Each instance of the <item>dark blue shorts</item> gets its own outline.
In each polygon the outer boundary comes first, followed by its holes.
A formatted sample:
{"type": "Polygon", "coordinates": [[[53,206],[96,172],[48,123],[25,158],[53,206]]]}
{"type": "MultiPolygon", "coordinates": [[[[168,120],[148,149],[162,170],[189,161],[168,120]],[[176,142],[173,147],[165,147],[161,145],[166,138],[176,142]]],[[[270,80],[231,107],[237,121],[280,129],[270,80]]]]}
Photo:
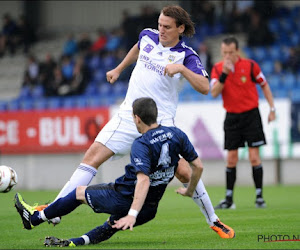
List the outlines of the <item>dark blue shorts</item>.
{"type": "MultiPolygon", "coordinates": [[[[85,192],[85,197],[88,204],[96,213],[107,213],[111,215],[109,219],[110,223],[113,225],[115,220],[117,220],[127,215],[133,201],[132,197],[127,197],[118,192],[115,188],[114,182],[107,184],[101,184],[88,186],[85,192]]],[[[141,225],[153,219],[156,215],[157,209],[158,204],[149,204],[145,203],[140,212],[137,218],[135,226],[141,225]]]]}

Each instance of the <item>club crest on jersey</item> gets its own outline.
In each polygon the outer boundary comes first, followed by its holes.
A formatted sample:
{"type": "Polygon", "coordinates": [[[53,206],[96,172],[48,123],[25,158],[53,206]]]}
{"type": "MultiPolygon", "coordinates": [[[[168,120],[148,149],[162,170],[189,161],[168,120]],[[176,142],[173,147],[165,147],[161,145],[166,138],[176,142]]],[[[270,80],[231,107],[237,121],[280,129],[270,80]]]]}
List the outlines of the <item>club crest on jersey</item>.
{"type": "Polygon", "coordinates": [[[245,83],[247,80],[246,76],[241,76],[241,78],[240,78],[243,83],[245,83]]]}
{"type": "Polygon", "coordinates": [[[173,55],[169,55],[168,60],[170,62],[174,62],[176,57],[173,55]]]}
{"type": "Polygon", "coordinates": [[[148,53],[149,53],[153,50],[154,46],[150,45],[152,44],[147,44],[144,48],[143,50],[148,53]]]}

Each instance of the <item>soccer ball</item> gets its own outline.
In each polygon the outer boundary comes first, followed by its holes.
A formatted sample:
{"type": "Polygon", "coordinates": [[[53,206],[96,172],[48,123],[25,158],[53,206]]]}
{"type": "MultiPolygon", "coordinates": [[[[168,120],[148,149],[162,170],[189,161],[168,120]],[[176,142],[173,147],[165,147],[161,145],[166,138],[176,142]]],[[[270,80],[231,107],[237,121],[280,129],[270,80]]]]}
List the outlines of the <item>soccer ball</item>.
{"type": "Polygon", "coordinates": [[[15,170],[10,167],[2,165],[1,167],[0,165],[0,192],[6,193],[7,192],[8,192],[17,184],[18,180],[17,174],[15,170]]]}

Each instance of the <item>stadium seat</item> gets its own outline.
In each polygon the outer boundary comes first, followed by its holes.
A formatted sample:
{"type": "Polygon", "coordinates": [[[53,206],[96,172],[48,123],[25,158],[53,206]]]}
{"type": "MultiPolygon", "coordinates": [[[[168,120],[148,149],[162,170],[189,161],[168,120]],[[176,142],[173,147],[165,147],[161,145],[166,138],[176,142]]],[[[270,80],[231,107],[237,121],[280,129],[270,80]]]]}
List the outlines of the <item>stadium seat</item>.
{"type": "Polygon", "coordinates": [[[259,62],[263,62],[262,61],[267,58],[267,49],[264,47],[254,47],[253,50],[253,54],[254,58],[251,58],[259,62]]]}
{"type": "Polygon", "coordinates": [[[87,98],[87,107],[94,108],[96,108],[104,105],[104,102],[103,102],[101,97],[99,96],[91,96],[87,98]]]}
{"type": "Polygon", "coordinates": [[[281,77],[273,74],[270,75],[266,77],[267,81],[268,82],[270,86],[272,91],[275,90],[280,89],[283,84],[281,81],[281,77]]]}
{"type": "Polygon", "coordinates": [[[7,109],[7,102],[5,101],[0,101],[0,112],[6,111],[7,109]]]}
{"type": "Polygon", "coordinates": [[[47,100],[44,98],[37,98],[33,100],[33,108],[36,110],[43,110],[47,109],[47,100]]]}
{"type": "Polygon", "coordinates": [[[76,107],[76,97],[70,96],[71,97],[66,97],[62,98],[62,108],[67,109],[77,108],[76,107]]]}
{"type": "Polygon", "coordinates": [[[32,99],[28,98],[26,99],[21,99],[19,102],[20,106],[20,110],[29,111],[29,110],[33,110],[33,108],[34,108],[32,99]]]}
{"type": "Polygon", "coordinates": [[[300,102],[300,88],[295,88],[291,93],[291,100],[294,102],[300,102]]]}
{"type": "Polygon", "coordinates": [[[78,108],[86,108],[87,106],[87,101],[88,97],[83,96],[79,96],[75,98],[75,107],[78,108]]]}
{"type": "Polygon", "coordinates": [[[35,98],[43,97],[44,93],[44,89],[43,86],[39,85],[37,86],[36,86],[32,89],[31,93],[32,97],[37,97],[35,98]]]}
{"type": "Polygon", "coordinates": [[[282,55],[281,51],[281,47],[277,45],[275,45],[268,48],[268,57],[272,60],[280,60],[282,55]]]}
{"type": "Polygon", "coordinates": [[[10,101],[7,103],[7,110],[12,111],[16,111],[20,109],[20,106],[19,99],[14,99],[10,101]]]}
{"type": "Polygon", "coordinates": [[[47,101],[47,107],[50,109],[57,109],[61,108],[61,99],[58,97],[50,97],[52,98],[48,98],[47,101]]]}
{"type": "Polygon", "coordinates": [[[273,73],[274,67],[274,62],[270,60],[264,60],[261,64],[261,69],[264,74],[269,74],[273,73]]]}
{"type": "Polygon", "coordinates": [[[285,89],[277,89],[273,91],[272,92],[272,93],[275,99],[276,98],[289,98],[289,91],[285,89]]]}
{"type": "Polygon", "coordinates": [[[281,78],[282,82],[282,86],[286,89],[291,90],[293,90],[294,87],[296,87],[296,76],[294,74],[290,73],[288,73],[284,74],[281,78]]]}
{"type": "Polygon", "coordinates": [[[85,89],[84,94],[84,95],[88,96],[97,95],[98,93],[98,85],[93,81],[91,81],[87,86],[85,89]]]}
{"type": "Polygon", "coordinates": [[[27,86],[23,86],[25,87],[21,87],[19,95],[20,98],[27,98],[31,96],[31,92],[29,87],[27,86]]]}

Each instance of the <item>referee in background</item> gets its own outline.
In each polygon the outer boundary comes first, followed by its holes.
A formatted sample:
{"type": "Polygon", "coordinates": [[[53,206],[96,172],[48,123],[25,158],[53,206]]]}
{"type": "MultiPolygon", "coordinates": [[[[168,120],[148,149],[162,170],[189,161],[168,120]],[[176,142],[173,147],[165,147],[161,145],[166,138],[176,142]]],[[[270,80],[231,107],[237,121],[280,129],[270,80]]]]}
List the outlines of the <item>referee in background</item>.
{"type": "Polygon", "coordinates": [[[258,108],[259,104],[259,97],[255,84],[259,84],[270,107],[270,112],[268,118],[268,122],[275,120],[275,108],[272,93],[268,84],[258,64],[252,60],[239,57],[239,50],[238,41],[234,36],[229,36],[222,41],[221,48],[222,61],[215,64],[212,69],[211,76],[211,93],[213,97],[217,97],[220,93],[222,95],[223,105],[227,112],[224,123],[225,141],[225,147],[228,151],[227,157],[226,178],[226,197],[214,209],[234,209],[235,205],[233,201],[233,191],[236,178],[236,168],[238,160],[238,147],[245,147],[246,141],[249,149],[249,160],[252,166],[254,183],[256,188],[256,198],[255,203],[257,208],[265,208],[266,204],[263,198],[263,169],[259,153],[259,147],[266,144],[260,113],[258,108]]]}

